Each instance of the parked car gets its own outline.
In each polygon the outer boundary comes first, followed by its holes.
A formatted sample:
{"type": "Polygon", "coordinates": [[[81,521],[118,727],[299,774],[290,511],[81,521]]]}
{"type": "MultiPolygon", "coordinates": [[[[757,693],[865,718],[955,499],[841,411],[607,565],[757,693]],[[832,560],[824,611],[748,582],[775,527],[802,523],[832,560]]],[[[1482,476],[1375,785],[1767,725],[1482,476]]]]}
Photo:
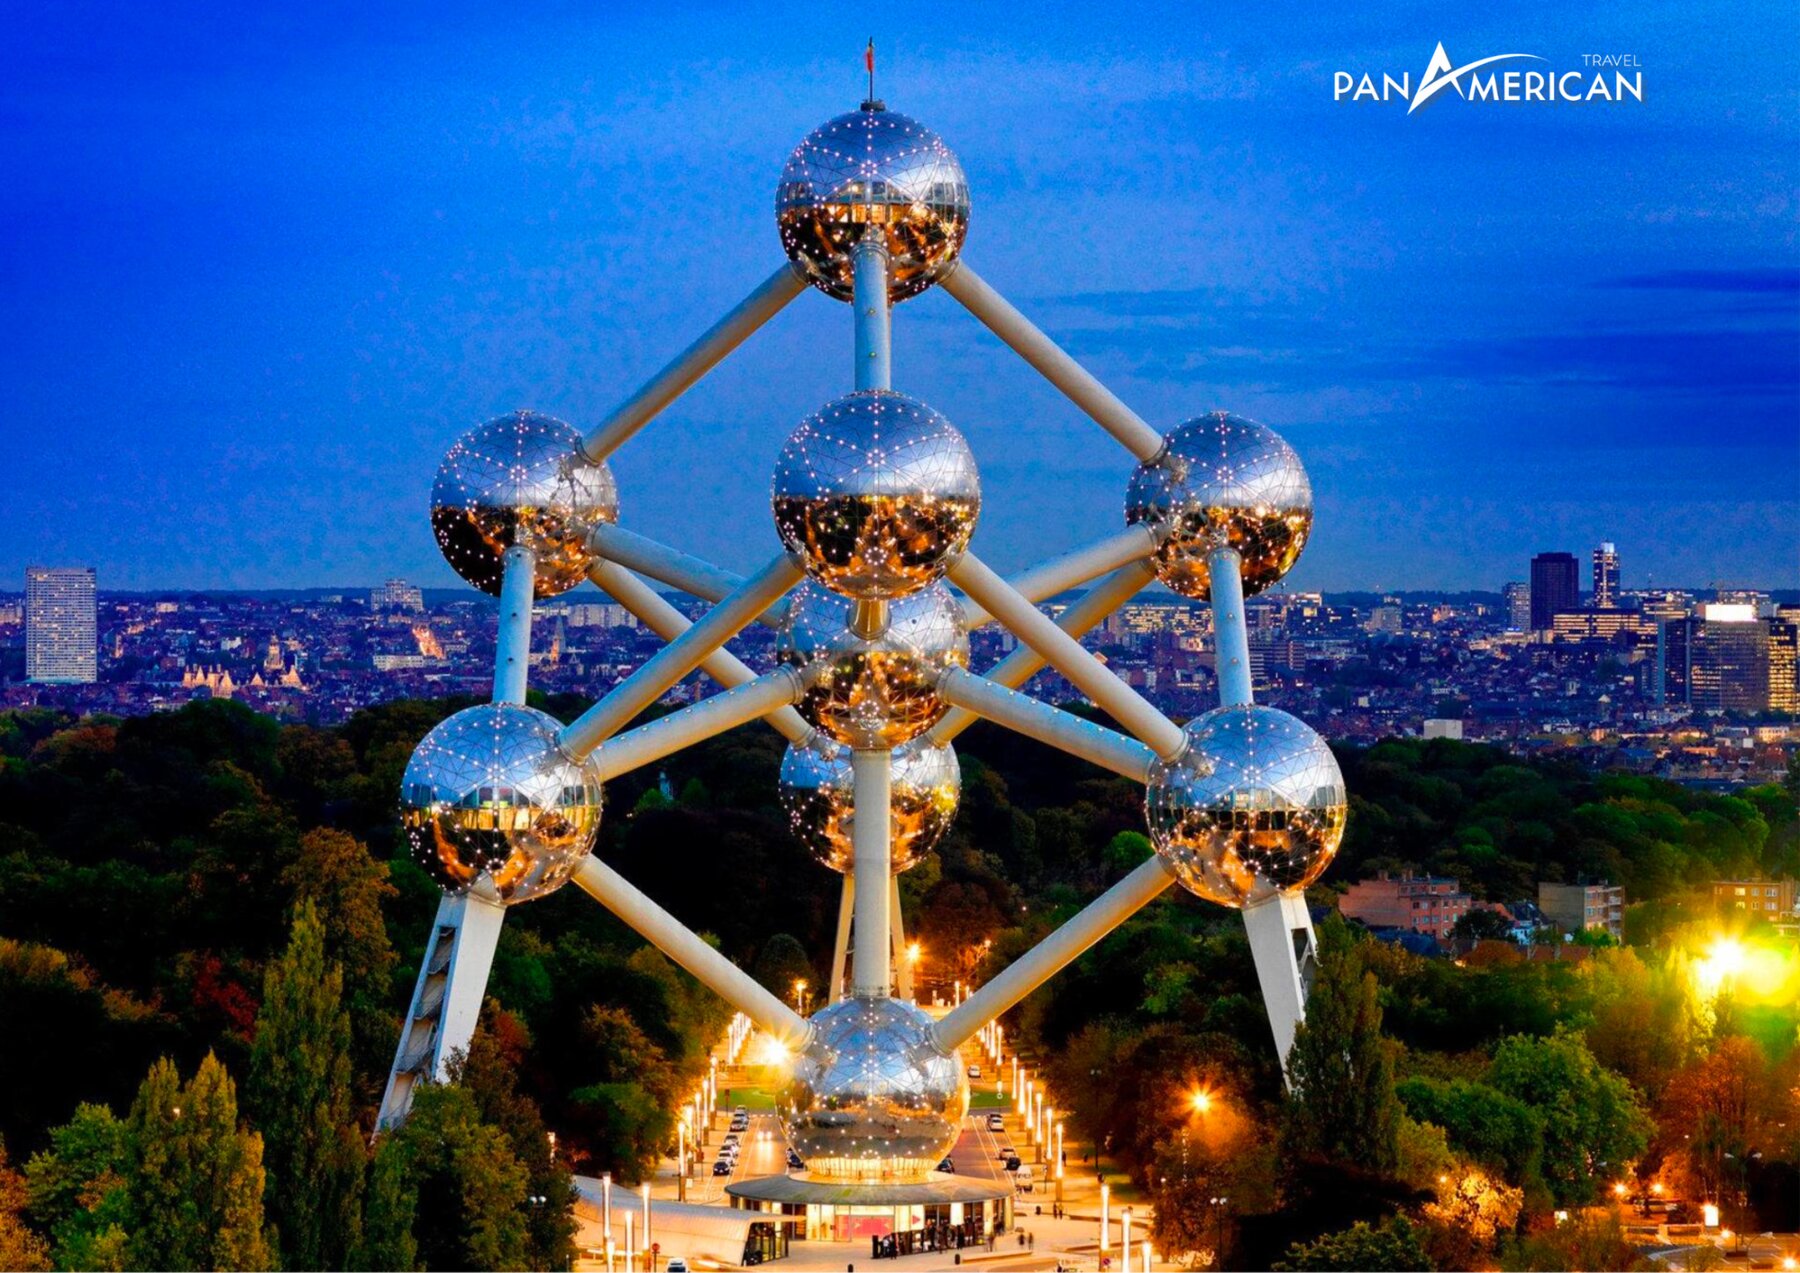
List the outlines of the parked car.
{"type": "Polygon", "coordinates": [[[665,1266],[666,1273],[689,1273],[689,1267],[685,1259],[678,1257],[671,1257],[665,1266]]]}
{"type": "Polygon", "coordinates": [[[788,1168],[797,1170],[804,1169],[806,1164],[790,1146],[787,1151],[786,1155],[788,1168]]]}
{"type": "Polygon", "coordinates": [[[1004,1132],[1004,1120],[1002,1115],[998,1113],[990,1113],[987,1117],[987,1126],[989,1131],[996,1132],[1004,1132]]]}
{"type": "Polygon", "coordinates": [[[713,1164],[712,1173],[715,1176],[728,1176],[732,1174],[733,1166],[728,1160],[720,1159],[713,1164]]]}
{"type": "Polygon", "coordinates": [[[971,1079],[980,1079],[982,1071],[980,1065],[970,1065],[967,1069],[967,1076],[971,1079]]]}
{"type": "Polygon", "coordinates": [[[1011,1145],[1001,1145],[998,1150],[997,1157],[1000,1161],[1004,1161],[1010,1158],[1018,1158],[1017,1152],[1011,1145]]]}
{"type": "Polygon", "coordinates": [[[952,1157],[947,1156],[937,1164],[937,1170],[942,1173],[951,1174],[956,1174],[956,1168],[952,1157]]]}

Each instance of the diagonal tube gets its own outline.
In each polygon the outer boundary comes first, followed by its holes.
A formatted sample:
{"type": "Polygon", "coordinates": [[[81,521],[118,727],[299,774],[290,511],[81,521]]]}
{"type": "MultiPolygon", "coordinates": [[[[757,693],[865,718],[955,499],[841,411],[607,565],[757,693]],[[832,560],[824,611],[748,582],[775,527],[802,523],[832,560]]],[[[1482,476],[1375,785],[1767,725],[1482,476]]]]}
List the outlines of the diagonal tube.
{"type": "MultiPolygon", "coordinates": [[[[1102,579],[1079,600],[1065,610],[1055,622],[1062,630],[1078,638],[1113,612],[1153,578],[1154,573],[1148,562],[1141,560],[1123,567],[1102,579]]],[[[1043,658],[1030,646],[1022,644],[986,673],[986,680],[1016,690],[1045,665],[1043,658]]],[[[978,718],[974,712],[958,707],[949,712],[927,733],[930,743],[940,746],[949,743],[978,718]]]]}
{"type": "Polygon", "coordinates": [[[1142,463],[1152,462],[1163,450],[1163,438],[1150,426],[977,275],[963,259],[940,281],[940,285],[1021,357],[1105,429],[1142,463]]]}
{"type": "Polygon", "coordinates": [[[596,464],[608,456],[805,290],[806,285],[791,265],[784,263],[781,267],[587,435],[582,450],[596,464]]]}
{"type": "Polygon", "coordinates": [[[1094,703],[1113,716],[1130,733],[1145,743],[1166,761],[1177,757],[1186,749],[1186,735],[1081,645],[971,553],[967,552],[950,570],[950,577],[1012,633],[1032,648],[1094,703]]]}
{"type": "Polygon", "coordinates": [[[954,666],[941,676],[937,690],[946,700],[998,724],[1096,764],[1138,782],[1145,782],[1157,754],[1140,742],[954,666]]]}
{"type": "MultiPolygon", "coordinates": [[[[1056,595],[1148,557],[1158,547],[1159,537],[1143,522],[1107,538],[1029,569],[1008,581],[1014,590],[1034,603],[1041,603],[1056,595]]],[[[965,621],[971,629],[989,622],[992,617],[971,599],[965,598],[963,604],[965,621]]]]}
{"type": "Polygon", "coordinates": [[[932,1031],[936,1045],[947,1053],[975,1035],[985,1025],[1011,1008],[1175,882],[1173,873],[1160,856],[1152,856],[937,1022],[932,1031]]]}
{"type": "MultiPolygon", "coordinates": [[[[691,621],[653,589],[628,570],[609,561],[600,561],[590,568],[589,578],[666,642],[675,640],[692,626],[691,621]]],[[[756,673],[727,649],[720,648],[707,655],[699,666],[719,684],[728,690],[756,679],[756,673]]],[[[803,745],[815,732],[792,707],[783,707],[766,717],[769,724],[791,742],[803,745]]]]}
{"type": "Polygon", "coordinates": [[[810,1032],[808,1023],[750,976],[690,930],[598,858],[590,855],[577,867],[571,878],[575,883],[671,959],[789,1048],[801,1048],[810,1032]]]}
{"type": "Polygon", "coordinates": [[[717,694],[602,742],[594,752],[591,763],[597,781],[605,782],[699,742],[768,715],[799,700],[805,682],[794,669],[782,667],[735,688],[717,694]]]}
{"type": "Polygon", "coordinates": [[[655,655],[586,712],[561,731],[558,743],[578,760],[620,729],[698,666],[708,654],[719,648],[794,584],[803,573],[797,562],[784,552],[746,581],[743,586],[655,655]]]}

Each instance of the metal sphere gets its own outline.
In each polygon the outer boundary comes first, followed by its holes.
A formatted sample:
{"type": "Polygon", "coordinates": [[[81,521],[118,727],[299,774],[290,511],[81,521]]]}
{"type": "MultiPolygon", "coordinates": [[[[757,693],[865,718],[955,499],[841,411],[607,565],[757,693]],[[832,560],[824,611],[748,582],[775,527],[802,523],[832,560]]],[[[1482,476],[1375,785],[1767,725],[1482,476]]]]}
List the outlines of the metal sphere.
{"type": "Polygon", "coordinates": [[[784,446],[776,463],[772,501],[777,528],[786,546],[803,558],[809,574],[839,594],[864,599],[894,599],[916,592],[942,577],[952,560],[966,549],[980,513],[980,484],[974,456],[960,432],[937,411],[903,394],[889,391],[859,391],[833,401],[801,423],[784,446]]]}
{"type": "Polygon", "coordinates": [[[464,893],[485,875],[502,901],[515,904],[545,895],[562,885],[595,843],[601,817],[602,791],[586,764],[571,759],[558,747],[559,722],[545,713],[519,705],[496,703],[467,708],[442,722],[423,739],[411,757],[402,781],[402,821],[417,860],[448,893],[464,893]]]}
{"type": "Polygon", "coordinates": [[[966,235],[969,212],[968,187],[960,162],[935,133],[902,114],[867,108],[831,119],[808,135],[793,152],[781,175],[775,206],[784,250],[804,278],[816,288],[842,301],[852,299],[852,250],[872,226],[883,235],[889,256],[889,297],[896,303],[929,288],[954,263],[966,235]]]}
{"type": "Polygon", "coordinates": [[[808,580],[795,589],[777,636],[777,658],[800,671],[808,685],[796,709],[811,724],[847,747],[867,749],[895,748],[920,736],[947,713],[948,705],[937,692],[937,681],[947,667],[968,665],[969,641],[960,604],[941,582],[889,604],[887,628],[877,637],[861,638],[850,628],[854,603],[808,580]]]}
{"type": "Polygon", "coordinates": [[[473,586],[495,596],[501,592],[506,549],[519,544],[535,550],[535,594],[539,599],[560,595],[584,580],[593,559],[586,540],[595,524],[617,521],[618,495],[609,467],[591,462],[581,452],[582,436],[573,426],[537,412],[521,411],[492,420],[464,436],[449,450],[439,468],[432,492],[431,522],[443,554],[458,574],[473,586]]]}
{"type": "Polygon", "coordinates": [[[1255,594],[1282,578],[1297,561],[1310,533],[1313,517],[1311,484],[1296,453],[1277,433],[1258,423],[1223,412],[1215,412],[1181,424],[1167,435],[1164,455],[1134,471],[1127,496],[1126,523],[1149,522],[1163,537],[1154,559],[1158,578],[1180,595],[1204,600],[1210,598],[1209,554],[1226,545],[1240,553],[1244,595],[1255,594]]]}
{"type": "MultiPolygon", "coordinates": [[[[850,749],[817,735],[805,745],[791,744],[786,750],[780,772],[780,797],[796,836],[821,864],[840,872],[850,871],[853,859],[852,834],[854,799],[850,749]]],[[[935,848],[954,820],[962,790],[960,770],[953,748],[917,739],[893,750],[890,808],[892,871],[897,874],[910,868],[935,848]]]]}
{"type": "Polygon", "coordinates": [[[1146,809],[1151,840],[1185,887],[1195,895],[1237,908],[1276,892],[1305,888],[1321,875],[1341,844],[1346,822],[1347,794],[1339,765],[1321,737],[1299,719],[1273,708],[1252,705],[1219,707],[1188,723],[1189,746],[1179,759],[1154,765],[1147,788],[1146,809]]]}
{"type": "Polygon", "coordinates": [[[938,1049],[932,1035],[932,1017],[910,1003],[890,998],[847,998],[813,1015],[811,1035],[777,1101],[789,1145],[805,1161],[811,1174],[850,1180],[901,1181],[923,1179],[954,1146],[969,1105],[968,1082],[958,1056],[938,1049]]]}

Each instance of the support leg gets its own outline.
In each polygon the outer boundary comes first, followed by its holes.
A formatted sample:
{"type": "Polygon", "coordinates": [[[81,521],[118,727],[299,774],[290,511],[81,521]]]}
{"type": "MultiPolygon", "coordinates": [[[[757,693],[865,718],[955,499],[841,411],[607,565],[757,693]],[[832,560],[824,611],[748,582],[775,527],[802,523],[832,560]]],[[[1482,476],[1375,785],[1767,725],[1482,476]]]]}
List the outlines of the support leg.
{"type": "Polygon", "coordinates": [[[1302,1018],[1316,963],[1315,938],[1304,896],[1298,892],[1278,894],[1243,907],[1243,916],[1259,981],[1280,1060],[1284,1067],[1302,1018]]]}
{"type": "Polygon", "coordinates": [[[505,552],[493,693],[493,700],[498,703],[523,704],[526,698],[535,578],[535,553],[528,547],[515,545],[505,552]]]}
{"type": "Polygon", "coordinates": [[[417,1083],[444,1080],[452,1054],[466,1050],[476,1026],[503,919],[504,907],[497,901],[472,893],[441,898],[377,1118],[377,1130],[395,1126],[406,1117],[417,1083]]]}
{"type": "Polygon", "coordinates": [[[1241,571],[1241,556],[1231,547],[1223,547],[1209,555],[1209,582],[1215,638],[1215,659],[1221,706],[1245,706],[1253,702],[1253,687],[1241,571]]]}

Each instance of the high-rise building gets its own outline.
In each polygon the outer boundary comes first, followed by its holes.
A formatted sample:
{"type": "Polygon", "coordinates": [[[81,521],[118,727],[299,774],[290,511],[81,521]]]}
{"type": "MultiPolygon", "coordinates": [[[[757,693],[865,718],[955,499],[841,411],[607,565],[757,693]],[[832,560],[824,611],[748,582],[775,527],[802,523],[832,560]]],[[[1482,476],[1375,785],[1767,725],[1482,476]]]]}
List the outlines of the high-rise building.
{"type": "Polygon", "coordinates": [[[1535,632],[1551,629],[1554,616],[1557,612],[1579,610],[1579,565],[1574,555],[1566,552],[1545,552],[1533,557],[1530,568],[1530,626],[1535,632]]]}
{"type": "Polygon", "coordinates": [[[1800,714],[1800,622],[1778,619],[1768,622],[1768,707],[1771,711],[1800,714]]]}
{"type": "Polygon", "coordinates": [[[85,684],[97,681],[96,577],[94,568],[54,568],[33,566],[26,569],[26,674],[29,681],[44,683],[85,684]]]}
{"type": "Polygon", "coordinates": [[[1619,557],[1616,544],[1612,542],[1602,542],[1592,553],[1592,606],[1596,609],[1607,610],[1616,608],[1619,603],[1619,557]]]}
{"type": "Polygon", "coordinates": [[[1530,630],[1531,614],[1531,595],[1529,585],[1521,580],[1504,583],[1502,593],[1509,629],[1522,632],[1530,630]]]}
{"type": "Polygon", "coordinates": [[[1786,625],[1757,618],[1754,605],[1735,603],[1706,603],[1693,618],[1664,623],[1658,651],[1665,702],[1684,703],[1699,711],[1730,711],[1752,713],[1769,710],[1777,696],[1791,697],[1793,649],[1786,625]],[[1781,642],[1782,650],[1770,649],[1781,642]]]}

